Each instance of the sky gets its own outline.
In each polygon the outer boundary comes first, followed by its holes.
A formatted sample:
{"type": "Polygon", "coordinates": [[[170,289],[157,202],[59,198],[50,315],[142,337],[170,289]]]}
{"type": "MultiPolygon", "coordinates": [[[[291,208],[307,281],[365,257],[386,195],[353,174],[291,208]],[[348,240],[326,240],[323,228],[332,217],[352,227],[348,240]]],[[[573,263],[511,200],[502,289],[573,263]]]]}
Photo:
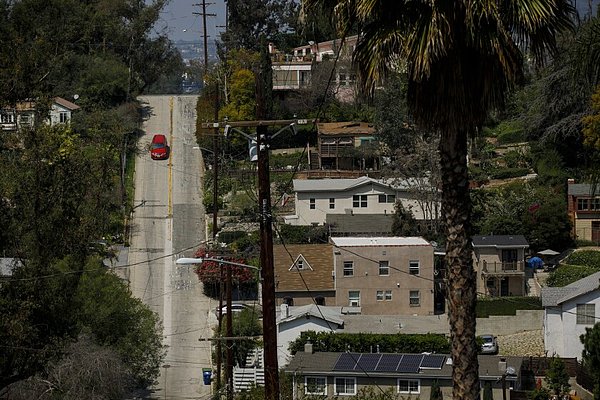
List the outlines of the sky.
{"type": "MultiPolygon", "coordinates": [[[[202,0],[170,0],[164,9],[159,20],[154,29],[159,33],[165,33],[171,40],[176,41],[180,40],[201,42],[203,38],[202,16],[193,13],[202,13],[202,0]]],[[[206,0],[206,14],[216,14],[216,16],[206,16],[207,26],[208,41],[211,42],[218,38],[219,32],[225,29],[216,26],[225,26],[225,0],[206,0]]]]}

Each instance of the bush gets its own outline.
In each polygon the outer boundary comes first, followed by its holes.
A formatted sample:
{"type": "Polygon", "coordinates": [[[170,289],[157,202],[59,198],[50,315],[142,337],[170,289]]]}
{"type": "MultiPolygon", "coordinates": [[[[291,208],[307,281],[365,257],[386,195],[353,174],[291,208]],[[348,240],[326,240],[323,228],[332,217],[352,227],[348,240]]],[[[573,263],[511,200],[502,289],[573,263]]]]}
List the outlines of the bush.
{"type": "Polygon", "coordinates": [[[562,264],[559,268],[551,272],[547,280],[547,285],[555,287],[562,287],[572,283],[578,280],[588,276],[598,271],[598,269],[593,267],[577,265],[562,264]]]}
{"type": "Polygon", "coordinates": [[[600,251],[587,250],[573,252],[570,256],[567,261],[568,264],[575,265],[591,267],[596,269],[600,269],[600,251]]]}
{"type": "Polygon", "coordinates": [[[494,130],[499,144],[503,144],[516,143],[522,142],[526,140],[526,136],[521,122],[517,121],[504,121],[499,124],[494,130]]]}
{"type": "Polygon", "coordinates": [[[379,352],[386,353],[420,353],[424,352],[441,353],[450,353],[450,342],[444,335],[436,334],[374,334],[364,333],[354,334],[327,332],[321,332],[307,331],[301,333],[301,336],[290,344],[289,350],[294,354],[298,351],[302,351],[306,342],[310,340],[313,345],[314,351],[344,352],[349,350],[353,352],[372,352],[377,348],[379,352]]]}
{"type": "Polygon", "coordinates": [[[230,244],[235,241],[243,237],[245,237],[249,234],[243,231],[220,231],[219,234],[219,241],[223,243],[230,244]]]}
{"type": "Polygon", "coordinates": [[[486,298],[478,299],[476,306],[476,314],[477,318],[486,318],[492,315],[516,315],[516,310],[539,310],[543,309],[542,307],[540,298],[526,296],[524,297],[512,297],[486,298]]]}
{"type": "Polygon", "coordinates": [[[490,172],[490,178],[495,179],[505,179],[524,176],[529,173],[529,168],[503,168],[501,169],[497,169],[490,172]]]}

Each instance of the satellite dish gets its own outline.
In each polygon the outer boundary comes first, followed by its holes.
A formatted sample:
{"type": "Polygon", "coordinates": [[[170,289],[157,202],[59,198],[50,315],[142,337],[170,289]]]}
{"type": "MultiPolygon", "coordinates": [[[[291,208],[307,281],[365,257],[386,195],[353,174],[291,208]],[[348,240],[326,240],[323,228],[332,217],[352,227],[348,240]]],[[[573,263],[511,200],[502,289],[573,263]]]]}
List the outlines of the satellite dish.
{"type": "Polygon", "coordinates": [[[516,372],[514,367],[509,367],[511,366],[507,367],[506,371],[506,375],[515,375],[515,371],[516,372]]]}
{"type": "Polygon", "coordinates": [[[74,94],[73,97],[74,100],[76,100],[80,97],[79,96],[78,94],[74,94]]]}

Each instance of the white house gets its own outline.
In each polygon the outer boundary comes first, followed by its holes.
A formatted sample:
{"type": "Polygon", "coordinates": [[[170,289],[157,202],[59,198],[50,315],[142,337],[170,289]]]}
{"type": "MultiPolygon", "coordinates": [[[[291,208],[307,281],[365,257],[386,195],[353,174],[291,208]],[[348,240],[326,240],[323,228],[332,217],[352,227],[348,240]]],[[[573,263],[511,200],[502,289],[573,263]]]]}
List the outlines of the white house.
{"type": "Polygon", "coordinates": [[[574,357],[581,358],[583,346],[580,340],[580,335],[584,334],[586,328],[591,328],[597,322],[596,309],[600,308],[600,291],[599,287],[600,271],[564,287],[552,287],[542,288],[541,295],[544,312],[544,337],[545,349],[549,355],[556,354],[562,357],[574,357]]]}
{"type": "Polygon", "coordinates": [[[400,201],[405,209],[410,211],[417,220],[431,219],[434,206],[428,202],[422,200],[416,187],[409,179],[398,183],[391,183],[363,176],[355,179],[323,179],[305,180],[295,179],[293,183],[295,194],[295,215],[284,216],[285,222],[292,225],[325,225],[327,214],[374,214],[385,215],[394,213],[396,201],[400,201]]]}
{"type": "Polygon", "coordinates": [[[295,307],[291,307],[286,304],[282,304],[279,317],[277,324],[278,334],[277,340],[278,344],[278,364],[280,367],[288,364],[291,357],[289,350],[290,343],[297,339],[303,331],[328,332],[335,332],[344,325],[340,307],[334,307],[320,306],[313,304],[295,307]]]}
{"type": "Polygon", "coordinates": [[[79,106],[69,101],[59,97],[54,97],[49,114],[50,124],[53,126],[59,124],[66,124],[70,123],[73,112],[80,109],[79,106]]]}

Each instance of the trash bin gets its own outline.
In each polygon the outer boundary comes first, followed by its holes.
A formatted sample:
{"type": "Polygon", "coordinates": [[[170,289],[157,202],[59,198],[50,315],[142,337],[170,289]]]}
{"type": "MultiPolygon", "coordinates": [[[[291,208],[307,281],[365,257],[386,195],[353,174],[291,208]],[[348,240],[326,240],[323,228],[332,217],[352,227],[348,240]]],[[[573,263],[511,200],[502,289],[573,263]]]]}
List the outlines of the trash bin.
{"type": "Polygon", "coordinates": [[[212,371],[211,369],[203,369],[203,379],[204,385],[211,385],[212,371]]]}

